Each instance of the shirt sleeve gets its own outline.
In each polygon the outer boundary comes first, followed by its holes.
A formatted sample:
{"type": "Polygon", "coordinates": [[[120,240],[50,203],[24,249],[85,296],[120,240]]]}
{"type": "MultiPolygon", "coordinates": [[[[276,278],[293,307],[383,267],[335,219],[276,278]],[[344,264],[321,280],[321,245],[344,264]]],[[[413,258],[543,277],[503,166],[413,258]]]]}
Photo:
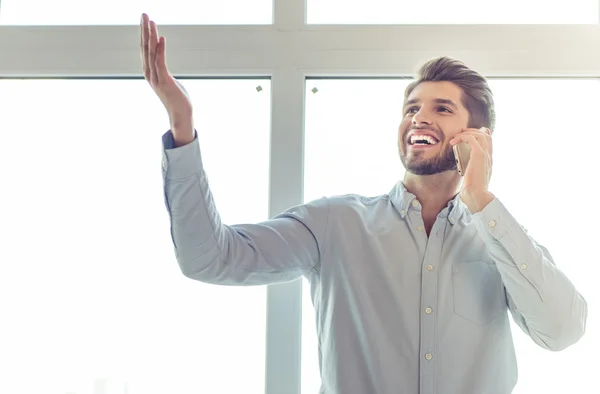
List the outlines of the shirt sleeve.
{"type": "Polygon", "coordinates": [[[507,304],[515,322],[539,345],[547,349],[556,351],[561,350],[577,342],[584,334],[587,318],[587,303],[571,282],[557,267],[547,249],[537,243],[517,221],[513,218],[500,201],[496,198],[481,211],[474,215],[479,234],[484,240],[502,278],[507,297],[507,304]]]}
{"type": "MultiPolygon", "coordinates": [[[[163,137],[163,156],[162,167],[165,203],[170,219],[171,235],[176,257],[183,274],[190,278],[209,283],[227,285],[261,285],[291,281],[318,269],[329,216],[329,200],[325,198],[294,207],[272,219],[261,223],[229,225],[222,223],[203,167],[198,139],[187,145],[174,148],[172,133],[168,131],[163,137]]],[[[239,195],[242,204],[243,195],[239,195]]]]}

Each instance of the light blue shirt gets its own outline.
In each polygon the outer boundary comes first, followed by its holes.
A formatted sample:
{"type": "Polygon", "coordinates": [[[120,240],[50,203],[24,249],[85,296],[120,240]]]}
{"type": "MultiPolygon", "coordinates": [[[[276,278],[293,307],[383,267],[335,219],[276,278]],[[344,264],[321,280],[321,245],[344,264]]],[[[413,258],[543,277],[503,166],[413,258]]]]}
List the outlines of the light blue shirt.
{"type": "Polygon", "coordinates": [[[258,224],[228,225],[221,222],[204,172],[198,141],[173,149],[172,135],[168,132],[163,138],[163,168],[165,199],[171,222],[172,237],[178,263],[184,275],[203,282],[228,285],[262,285],[294,280],[304,276],[309,280],[316,316],[322,384],[320,394],[509,394],[517,382],[517,365],[507,310],[511,313],[516,324],[540,346],[553,351],[561,350],[578,341],[584,334],[587,316],[587,303],[566,276],[558,269],[547,249],[535,242],[510,214],[499,200],[495,199],[480,212],[472,215],[457,195],[438,215],[428,237],[424,228],[420,203],[400,182],[387,194],[375,198],[352,195],[324,198],[292,208],[273,219],[258,224]]]}

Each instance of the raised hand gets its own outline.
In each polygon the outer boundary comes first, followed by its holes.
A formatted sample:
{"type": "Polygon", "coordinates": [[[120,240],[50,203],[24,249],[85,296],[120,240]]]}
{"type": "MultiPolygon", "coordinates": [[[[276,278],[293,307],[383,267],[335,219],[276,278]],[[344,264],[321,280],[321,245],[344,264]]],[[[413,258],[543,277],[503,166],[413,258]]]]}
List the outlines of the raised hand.
{"type": "Polygon", "coordinates": [[[142,64],[145,78],[149,83],[165,107],[169,116],[172,131],[177,147],[194,141],[193,112],[191,101],[183,86],[169,73],[166,63],[166,38],[159,36],[157,27],[155,22],[150,20],[147,14],[142,14],[140,29],[140,40],[142,64]]]}

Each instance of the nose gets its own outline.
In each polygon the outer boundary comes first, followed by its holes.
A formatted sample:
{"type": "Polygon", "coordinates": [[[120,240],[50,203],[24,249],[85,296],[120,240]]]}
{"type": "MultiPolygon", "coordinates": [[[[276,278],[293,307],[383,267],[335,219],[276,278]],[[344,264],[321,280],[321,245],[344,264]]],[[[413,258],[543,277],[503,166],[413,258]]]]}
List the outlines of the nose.
{"type": "Polygon", "coordinates": [[[431,125],[432,123],[430,119],[421,107],[418,112],[415,113],[412,120],[412,124],[416,126],[423,125],[431,125]]]}

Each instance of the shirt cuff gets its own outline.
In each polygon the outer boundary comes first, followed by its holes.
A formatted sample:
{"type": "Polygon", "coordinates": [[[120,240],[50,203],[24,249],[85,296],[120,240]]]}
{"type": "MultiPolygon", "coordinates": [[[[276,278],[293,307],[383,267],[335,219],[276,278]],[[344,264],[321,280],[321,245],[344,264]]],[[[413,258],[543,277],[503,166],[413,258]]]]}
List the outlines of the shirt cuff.
{"type": "Polygon", "coordinates": [[[162,166],[163,176],[165,180],[173,180],[184,179],[202,172],[203,167],[200,149],[197,139],[197,133],[194,129],[194,139],[191,143],[178,147],[174,147],[175,145],[171,129],[162,136],[162,166]]]}

